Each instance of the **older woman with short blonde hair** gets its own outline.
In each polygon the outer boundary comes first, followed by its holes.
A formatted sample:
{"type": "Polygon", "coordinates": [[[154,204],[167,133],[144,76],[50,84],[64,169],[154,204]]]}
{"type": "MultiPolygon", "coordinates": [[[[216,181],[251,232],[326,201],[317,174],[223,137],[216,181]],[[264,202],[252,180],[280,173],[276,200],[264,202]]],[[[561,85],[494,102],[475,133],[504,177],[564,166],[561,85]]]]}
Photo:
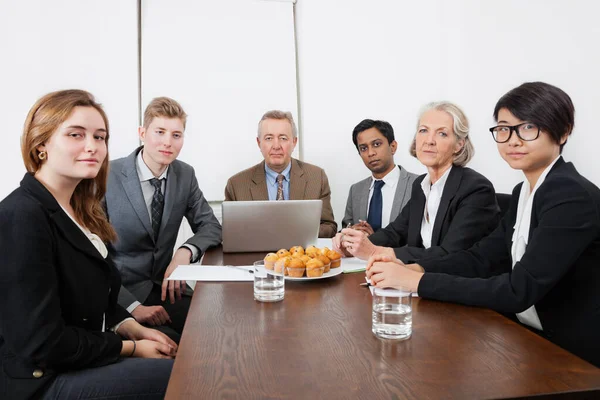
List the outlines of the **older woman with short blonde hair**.
{"type": "Polygon", "coordinates": [[[466,249],[492,231],[499,222],[499,211],[493,186],[486,177],[465,166],[474,155],[474,148],[469,136],[469,122],[464,112],[452,102],[431,102],[421,109],[414,138],[410,148],[410,154],[416,157],[427,169],[427,173],[416,179],[412,188],[412,197],[397,218],[386,227],[368,236],[361,232],[351,229],[344,229],[334,238],[333,247],[346,255],[366,259],[375,254],[388,254],[406,262],[428,257],[436,257],[466,249]]]}

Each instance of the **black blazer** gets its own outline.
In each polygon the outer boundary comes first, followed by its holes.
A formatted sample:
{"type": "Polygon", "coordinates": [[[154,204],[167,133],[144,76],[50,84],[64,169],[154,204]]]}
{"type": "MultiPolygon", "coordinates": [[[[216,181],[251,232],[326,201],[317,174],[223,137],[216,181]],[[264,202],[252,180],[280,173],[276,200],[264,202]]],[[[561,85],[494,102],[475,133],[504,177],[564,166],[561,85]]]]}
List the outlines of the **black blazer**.
{"type": "Polygon", "coordinates": [[[482,175],[472,169],[453,166],[445,184],[432,232],[431,248],[424,249],[420,233],[426,200],[421,184],[426,175],[419,176],[413,183],[411,198],[397,218],[386,227],[368,237],[373,244],[393,248],[397,258],[407,263],[426,257],[439,257],[462,250],[466,249],[488,234],[497,226],[500,219],[500,212],[492,183],[482,175]]]}
{"type": "Polygon", "coordinates": [[[118,361],[123,340],[113,332],[101,332],[104,312],[106,316],[105,325],[107,329],[130,315],[116,303],[121,279],[113,264],[103,258],[85,235],[62,209],[47,189],[30,174],[26,174],[19,187],[0,203],[0,359],[2,370],[0,374],[0,399],[38,398],[59,372],[105,365],[118,361]]]}
{"type": "Polygon", "coordinates": [[[517,185],[513,191],[511,207],[495,231],[470,249],[436,260],[424,260],[420,262],[426,272],[419,283],[418,292],[421,297],[491,308],[499,312],[515,313],[522,312],[534,304],[543,328],[542,335],[564,348],[600,367],[600,189],[579,174],[571,163],[565,163],[561,157],[555,164],[537,191],[533,202],[528,245],[525,253],[519,262],[512,268],[511,246],[521,184],[517,185]]]}

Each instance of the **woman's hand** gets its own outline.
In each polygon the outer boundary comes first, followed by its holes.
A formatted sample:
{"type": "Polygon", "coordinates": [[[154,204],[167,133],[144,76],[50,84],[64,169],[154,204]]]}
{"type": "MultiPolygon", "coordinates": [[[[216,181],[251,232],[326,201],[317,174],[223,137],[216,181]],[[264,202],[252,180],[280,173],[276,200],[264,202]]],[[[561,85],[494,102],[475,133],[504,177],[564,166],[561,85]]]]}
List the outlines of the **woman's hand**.
{"type": "Polygon", "coordinates": [[[123,342],[123,347],[121,352],[121,356],[145,358],[158,358],[171,359],[176,356],[176,350],[170,346],[153,340],[141,340],[133,342],[128,340],[123,342]]]}
{"type": "Polygon", "coordinates": [[[372,285],[378,288],[391,288],[417,293],[419,283],[424,273],[415,269],[422,269],[419,265],[413,264],[409,267],[406,266],[399,260],[386,255],[377,254],[369,259],[366,271],[367,276],[370,280],[372,285]]]}
{"type": "Polygon", "coordinates": [[[364,232],[350,228],[346,228],[341,230],[342,237],[342,246],[353,256],[366,261],[370,257],[376,254],[385,254],[390,256],[394,256],[393,249],[374,245],[368,238],[364,232]]]}
{"type": "Polygon", "coordinates": [[[142,326],[136,320],[128,320],[121,325],[117,331],[117,333],[123,337],[134,340],[148,340],[157,342],[168,346],[177,351],[177,344],[166,335],[160,331],[142,326]]]}
{"type": "Polygon", "coordinates": [[[344,234],[340,233],[337,233],[332,240],[332,250],[346,257],[351,257],[352,255],[345,248],[342,244],[342,239],[343,241],[344,234]]]}

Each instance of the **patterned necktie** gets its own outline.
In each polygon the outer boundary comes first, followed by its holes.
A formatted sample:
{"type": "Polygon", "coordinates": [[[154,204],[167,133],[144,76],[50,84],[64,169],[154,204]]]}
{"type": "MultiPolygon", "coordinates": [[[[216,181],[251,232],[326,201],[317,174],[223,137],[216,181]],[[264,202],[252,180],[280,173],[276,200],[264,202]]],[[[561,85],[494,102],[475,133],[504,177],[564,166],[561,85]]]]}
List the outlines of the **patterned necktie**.
{"type": "Polygon", "coordinates": [[[280,174],[279,174],[276,179],[277,185],[277,193],[276,200],[284,200],[284,193],[283,186],[283,182],[285,178],[284,175],[280,174]]]}
{"type": "Polygon", "coordinates": [[[374,185],[373,192],[370,203],[367,221],[373,229],[373,231],[377,231],[381,228],[382,220],[382,206],[383,202],[381,189],[385,183],[384,181],[380,180],[375,180],[374,185]]]}
{"type": "Polygon", "coordinates": [[[152,199],[151,208],[152,225],[154,236],[155,241],[157,240],[162,218],[164,203],[164,197],[161,189],[162,183],[159,179],[154,178],[149,181],[154,186],[155,190],[152,199]]]}

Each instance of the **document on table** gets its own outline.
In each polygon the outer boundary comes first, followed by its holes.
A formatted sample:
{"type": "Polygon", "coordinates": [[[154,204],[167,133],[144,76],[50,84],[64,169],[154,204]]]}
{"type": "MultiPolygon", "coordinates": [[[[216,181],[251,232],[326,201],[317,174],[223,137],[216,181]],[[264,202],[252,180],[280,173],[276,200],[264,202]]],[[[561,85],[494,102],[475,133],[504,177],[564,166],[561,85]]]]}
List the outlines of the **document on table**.
{"type": "Polygon", "coordinates": [[[361,272],[366,270],[367,261],[359,259],[355,257],[346,257],[341,259],[341,263],[342,269],[344,273],[361,272]]]}
{"type": "Polygon", "coordinates": [[[252,266],[238,266],[234,267],[228,266],[186,265],[179,265],[167,280],[205,281],[253,281],[254,279],[252,266]]]}

